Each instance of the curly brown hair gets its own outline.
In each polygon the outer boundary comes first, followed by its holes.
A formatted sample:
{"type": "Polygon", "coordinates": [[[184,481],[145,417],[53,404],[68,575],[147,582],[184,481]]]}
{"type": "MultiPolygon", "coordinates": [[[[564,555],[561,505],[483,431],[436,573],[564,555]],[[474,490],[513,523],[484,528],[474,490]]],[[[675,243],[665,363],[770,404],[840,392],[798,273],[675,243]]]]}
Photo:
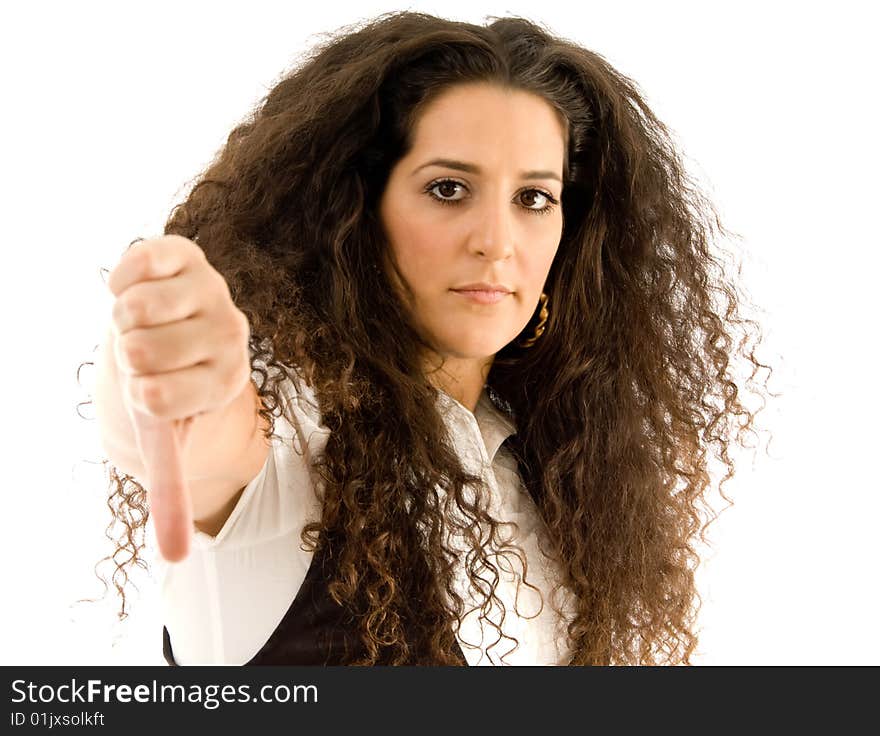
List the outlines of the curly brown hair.
{"type": "MultiPolygon", "coordinates": [[[[306,525],[301,538],[312,550],[326,534],[343,540],[331,595],[357,615],[366,656],[350,663],[454,664],[452,621],[463,614],[462,601],[453,589],[453,553],[445,544],[446,521],[435,489],[443,488],[473,523],[467,529],[476,554],[467,572],[477,591],[488,587],[472,576],[479,565],[493,569],[474,524],[497,525],[480,507],[485,488],[447,444],[446,427],[420,360],[426,345],[388,279],[388,244],[375,209],[392,166],[409,151],[414,121],[429,102],[450,85],[480,81],[537,94],[562,113],[567,124],[562,237],[545,286],[553,304],[542,338],[526,350],[518,337],[498,352],[486,382],[495,400],[509,412],[518,430],[508,443],[550,534],[548,553],[561,561],[562,583],[576,595],[576,615],[567,628],[573,665],[688,663],[697,643],[696,538],[716,516],[707,503],[709,448],[728,468],[720,487],[735,473],[728,449],[753,429],[754,415],[740,401],[742,389],[759,390],[754,344],[760,325],[741,315],[742,292],[710,245],[714,232],[725,233],[711,204],[687,176],[667,129],[651,112],[634,84],[600,56],[521,17],[494,18],[484,27],[413,12],[394,12],[332,34],[275,85],[229,139],[165,223],[164,232],[194,239],[229,284],[234,301],[250,320],[252,358],[269,439],[282,406],[277,385],[295,370],[313,387],[331,435],[314,468],[325,485],[321,520],[306,525]],[[732,370],[737,355],[749,362],[752,374],[740,381],[732,370]],[[420,662],[403,631],[415,622],[414,639],[429,658],[420,662]],[[470,484],[478,498],[471,503],[463,490],[470,484]]],[[[110,466],[113,491],[107,503],[126,531],[115,539],[113,583],[125,602],[126,565],[139,564],[148,512],[143,486],[110,466]]],[[[486,604],[497,601],[493,582],[486,604]]]]}

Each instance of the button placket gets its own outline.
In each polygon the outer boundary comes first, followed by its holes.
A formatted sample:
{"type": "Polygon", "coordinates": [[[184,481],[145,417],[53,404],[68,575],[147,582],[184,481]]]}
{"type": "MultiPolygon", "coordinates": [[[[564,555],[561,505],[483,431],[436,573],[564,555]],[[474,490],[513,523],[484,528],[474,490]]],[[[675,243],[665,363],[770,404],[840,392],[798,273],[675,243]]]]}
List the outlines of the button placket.
{"type": "MultiPolygon", "coordinates": [[[[469,613],[464,618],[460,632],[469,643],[479,644],[477,651],[462,647],[470,664],[508,665],[522,663],[554,663],[561,659],[551,652],[556,643],[557,634],[544,630],[553,624],[553,613],[549,610],[548,585],[554,576],[537,545],[538,511],[522,482],[515,460],[500,440],[515,430],[510,421],[482,398],[473,413],[446,394],[444,401],[449,408],[451,439],[467,471],[482,478],[486,485],[489,514],[500,523],[498,544],[493,540],[486,550],[489,562],[498,568],[499,579],[495,591],[497,602],[493,602],[485,618],[481,620],[479,606],[484,602],[482,592],[476,590],[463,569],[466,550],[461,552],[459,589],[469,613]],[[538,587],[539,594],[522,582],[523,564],[519,554],[525,555],[529,566],[529,584],[538,587]],[[493,459],[489,458],[489,448],[494,450],[493,459]],[[537,614],[543,599],[543,611],[537,614]],[[502,605],[504,609],[503,624],[501,618],[502,605]],[[499,639],[498,629],[504,632],[499,639]],[[518,645],[514,652],[514,638],[518,645]]],[[[462,548],[464,540],[460,536],[450,543],[457,548],[462,548]]],[[[476,489],[469,487],[466,491],[473,502],[476,489]]]]}

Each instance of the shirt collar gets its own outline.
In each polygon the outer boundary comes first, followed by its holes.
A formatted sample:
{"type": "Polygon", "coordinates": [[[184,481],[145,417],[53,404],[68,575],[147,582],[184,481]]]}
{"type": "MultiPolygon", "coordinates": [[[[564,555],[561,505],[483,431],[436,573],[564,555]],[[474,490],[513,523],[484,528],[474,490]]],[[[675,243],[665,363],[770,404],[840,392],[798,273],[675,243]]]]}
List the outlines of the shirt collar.
{"type": "Polygon", "coordinates": [[[442,389],[438,389],[440,398],[445,405],[460,418],[466,422],[476,426],[482,438],[490,463],[494,462],[495,455],[505,440],[516,433],[516,427],[511,418],[497,408],[489,397],[487,388],[484,386],[473,413],[442,389]]]}

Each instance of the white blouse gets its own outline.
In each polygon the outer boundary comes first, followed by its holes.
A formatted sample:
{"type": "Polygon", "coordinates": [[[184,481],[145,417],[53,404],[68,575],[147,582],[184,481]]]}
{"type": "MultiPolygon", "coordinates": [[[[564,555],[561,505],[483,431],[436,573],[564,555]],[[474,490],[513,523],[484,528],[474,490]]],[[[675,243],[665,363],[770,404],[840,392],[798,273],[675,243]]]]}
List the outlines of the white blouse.
{"type": "MultiPolygon", "coordinates": [[[[302,382],[297,388],[285,377],[278,392],[299,426],[293,427],[284,416],[275,417],[275,433],[264,466],[246,487],[220,532],[213,537],[195,528],[190,556],[178,563],[169,563],[156,552],[155,567],[159,582],[161,611],[172,642],[175,660],[179,665],[244,664],[256,655],[283,618],[307,574],[314,552],[302,549],[300,534],[305,523],[320,518],[320,510],[308,464],[324,448],[330,431],[322,422],[311,387],[302,382]]],[[[446,393],[440,392],[440,410],[449,424],[456,449],[469,472],[483,476],[491,490],[489,513],[496,520],[516,524],[499,526],[504,546],[505,535],[524,550],[528,563],[527,582],[541,593],[522,583],[522,562],[512,549],[492,559],[500,571],[496,592],[507,610],[503,622],[498,604],[485,614],[520,642],[515,651],[512,639],[500,638],[496,629],[479,616],[484,595],[476,595],[464,571],[465,548],[460,538],[449,538],[460,551],[457,590],[465,602],[465,614],[455,632],[468,665],[563,665],[570,660],[565,627],[574,602],[567,588],[560,591],[565,620],[557,616],[548,596],[556,569],[537,547],[537,536],[544,527],[532,499],[521,482],[514,459],[502,442],[516,431],[512,422],[492,404],[485,388],[473,413],[446,393]]],[[[156,548],[154,529],[146,539],[156,548]]],[[[481,577],[491,582],[493,575],[489,570],[481,577]]]]}

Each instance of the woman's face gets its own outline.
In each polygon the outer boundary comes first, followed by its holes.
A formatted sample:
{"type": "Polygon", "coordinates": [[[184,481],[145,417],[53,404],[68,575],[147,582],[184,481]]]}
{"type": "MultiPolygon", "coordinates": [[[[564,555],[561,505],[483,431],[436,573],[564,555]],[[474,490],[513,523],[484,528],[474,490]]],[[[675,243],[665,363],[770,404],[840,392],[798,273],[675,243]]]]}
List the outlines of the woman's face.
{"type": "Polygon", "coordinates": [[[394,166],[380,202],[380,216],[398,268],[414,294],[414,310],[418,325],[439,354],[453,358],[482,359],[493,355],[518,335],[532,318],[560,240],[563,226],[561,202],[564,137],[563,122],[554,109],[540,97],[521,91],[510,92],[482,82],[452,87],[433,100],[416,123],[412,150],[394,166]],[[462,292],[462,287],[481,282],[504,286],[511,292],[499,295],[462,292]]]}

